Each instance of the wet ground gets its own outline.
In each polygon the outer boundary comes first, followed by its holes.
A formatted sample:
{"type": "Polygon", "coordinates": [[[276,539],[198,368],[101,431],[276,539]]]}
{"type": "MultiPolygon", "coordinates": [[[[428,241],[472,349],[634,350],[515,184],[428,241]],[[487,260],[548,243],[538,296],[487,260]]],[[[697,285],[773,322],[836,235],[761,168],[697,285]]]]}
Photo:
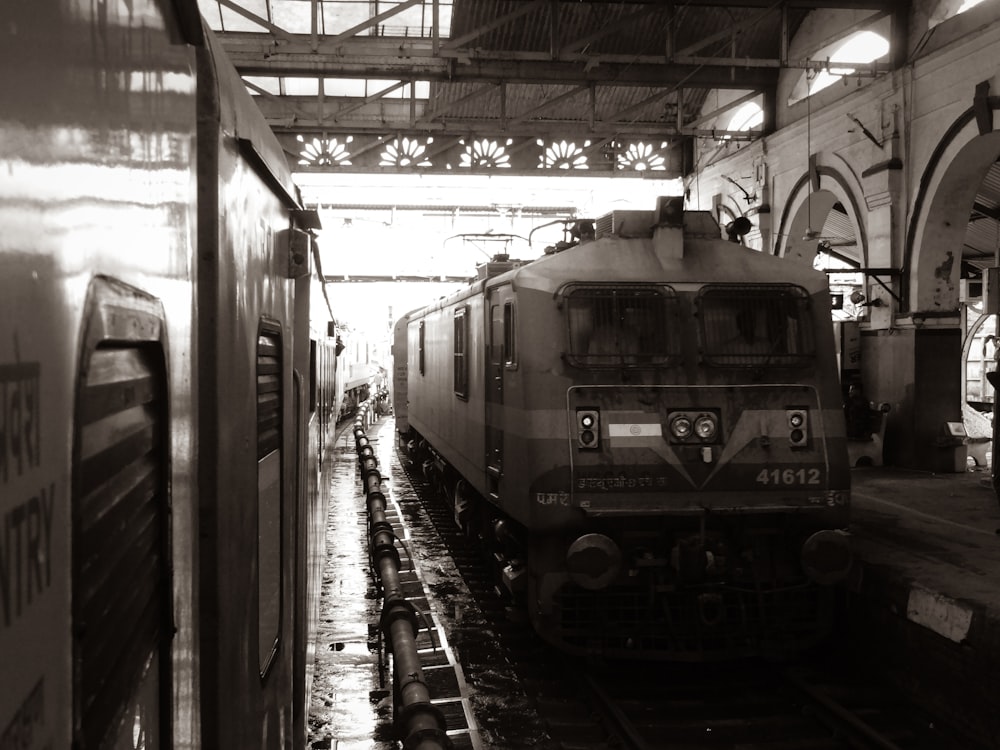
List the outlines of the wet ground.
{"type": "Polygon", "coordinates": [[[345,431],[337,442],[331,502],[327,525],[327,563],[323,578],[316,648],[316,662],[309,720],[308,747],[313,748],[332,748],[336,750],[387,750],[395,747],[387,731],[392,715],[391,691],[379,684],[378,652],[369,647],[370,624],[378,622],[381,605],[365,563],[367,546],[365,508],[356,473],[356,453],[350,431],[345,431]]]}
{"type": "MultiPolygon", "coordinates": [[[[391,670],[387,665],[384,686],[380,676],[376,629],[382,602],[368,567],[365,508],[357,466],[353,435],[349,429],[337,440],[332,496],[327,531],[328,558],[322,589],[315,675],[310,710],[308,748],[343,750],[385,750],[398,747],[393,738],[391,670]]],[[[460,708],[469,729],[453,736],[454,746],[499,750],[547,747],[548,737],[513,668],[507,661],[492,619],[484,613],[456,567],[450,553],[406,477],[396,455],[394,421],[389,416],[365,431],[375,450],[383,480],[383,491],[401,528],[394,529],[417,566],[429,607],[426,619],[439,634],[441,650],[458,664],[456,682],[462,695],[460,708]]]]}
{"type": "Polygon", "coordinates": [[[443,505],[432,508],[435,518],[431,519],[421,498],[431,495],[425,485],[415,489],[403,473],[398,459],[393,456],[393,476],[397,477],[395,497],[410,535],[414,556],[421,560],[421,571],[433,606],[445,630],[450,645],[463,669],[468,698],[478,729],[479,747],[500,750],[549,747],[549,737],[533,703],[527,696],[518,673],[510,662],[504,642],[512,630],[530,634],[527,624],[505,621],[506,609],[502,601],[491,592],[492,584],[486,581],[487,573],[479,562],[469,560],[477,553],[462,540],[443,505]],[[473,592],[460,569],[473,576],[473,592]],[[453,558],[457,554],[463,558],[459,563],[453,558]]]}

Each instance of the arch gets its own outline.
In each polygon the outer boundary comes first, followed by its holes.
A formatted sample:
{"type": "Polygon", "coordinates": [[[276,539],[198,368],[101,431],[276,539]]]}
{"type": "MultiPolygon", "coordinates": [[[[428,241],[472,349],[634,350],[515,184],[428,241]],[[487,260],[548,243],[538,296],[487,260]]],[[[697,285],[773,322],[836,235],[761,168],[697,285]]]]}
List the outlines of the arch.
{"type": "MultiPolygon", "coordinates": [[[[959,284],[961,269],[961,250],[972,206],[986,174],[1000,156],[1000,130],[980,135],[973,109],[969,108],[949,127],[932,153],[926,168],[921,176],[904,248],[903,271],[906,280],[904,304],[913,313],[957,313],[959,309],[959,284]]],[[[991,109],[998,107],[991,99],[991,109]]]]}
{"type": "Polygon", "coordinates": [[[889,31],[885,18],[869,27],[864,29],[857,29],[814,51],[808,56],[814,60],[826,60],[826,67],[817,71],[810,69],[803,71],[792,88],[787,102],[789,106],[818,93],[856,72],[855,67],[839,67],[830,63],[869,63],[885,59],[890,54],[889,31]]]}
{"type": "Polygon", "coordinates": [[[868,242],[865,227],[859,220],[862,215],[859,199],[861,188],[841,172],[831,167],[816,165],[814,170],[818,178],[818,187],[810,188],[808,174],[801,176],[790,191],[782,212],[774,251],[775,255],[811,265],[816,256],[818,239],[827,217],[835,204],[840,203],[847,211],[859,249],[858,260],[862,268],[868,267],[868,242]],[[816,237],[805,239],[809,232],[815,233],[816,237]]]}
{"type": "Polygon", "coordinates": [[[726,129],[732,131],[748,131],[763,124],[764,116],[764,112],[760,104],[755,101],[749,101],[740,106],[731,116],[728,125],[726,129]]]}
{"type": "Polygon", "coordinates": [[[928,22],[928,28],[931,29],[951,18],[974,8],[986,0],[939,0],[934,10],[930,15],[928,22]]]}
{"type": "Polygon", "coordinates": [[[994,350],[994,356],[989,359],[995,362],[998,345],[995,337],[996,323],[994,315],[980,311],[968,325],[962,349],[962,367],[961,372],[963,401],[970,401],[970,388],[968,380],[969,363],[975,353],[979,355],[978,360],[981,368],[978,386],[975,390],[979,398],[974,400],[985,402],[991,400],[986,397],[989,391],[986,387],[985,379],[986,347],[992,343],[994,350]]]}
{"type": "Polygon", "coordinates": [[[717,217],[716,217],[721,229],[724,229],[727,223],[734,220],[742,215],[738,207],[733,207],[726,202],[721,200],[716,204],[717,217]]]}

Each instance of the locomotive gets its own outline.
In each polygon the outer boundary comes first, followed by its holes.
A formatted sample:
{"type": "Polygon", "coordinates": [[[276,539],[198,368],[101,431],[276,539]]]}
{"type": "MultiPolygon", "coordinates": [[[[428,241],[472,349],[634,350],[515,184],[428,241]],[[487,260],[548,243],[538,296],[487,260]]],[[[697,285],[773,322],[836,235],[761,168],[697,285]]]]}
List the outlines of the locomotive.
{"type": "Polygon", "coordinates": [[[305,742],[329,481],[339,393],[336,334],[312,236],[316,215],[302,207],[282,150],[199,14],[196,0],[141,0],[92,4],[4,2],[0,15],[4,38],[0,93],[0,654],[0,746],[24,748],[300,748],[305,742]]]}
{"type": "Polygon", "coordinates": [[[685,211],[682,197],[659,198],[654,211],[617,211],[579,228],[577,241],[562,243],[531,263],[500,257],[481,265],[471,286],[399,318],[394,329],[394,401],[399,442],[446,497],[457,521],[495,563],[499,589],[524,603],[533,626],[542,637],[570,654],[686,661],[794,654],[828,636],[836,613],[836,588],[852,565],[848,534],[850,480],[827,280],[823,273],[744,247],[737,236],[726,239],[709,212],[685,211]]]}

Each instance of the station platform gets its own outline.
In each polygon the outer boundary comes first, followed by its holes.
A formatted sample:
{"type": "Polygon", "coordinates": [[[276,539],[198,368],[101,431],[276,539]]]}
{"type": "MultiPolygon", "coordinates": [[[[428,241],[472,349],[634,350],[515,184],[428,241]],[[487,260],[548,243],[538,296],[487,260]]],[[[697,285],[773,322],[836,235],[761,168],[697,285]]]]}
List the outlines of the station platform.
{"type": "Polygon", "coordinates": [[[856,562],[847,586],[847,615],[853,643],[872,649],[872,657],[892,664],[892,678],[923,705],[938,707],[957,725],[988,747],[1000,747],[1000,635],[1000,507],[986,469],[936,474],[886,467],[865,467],[852,469],[852,536],[856,562]]]}

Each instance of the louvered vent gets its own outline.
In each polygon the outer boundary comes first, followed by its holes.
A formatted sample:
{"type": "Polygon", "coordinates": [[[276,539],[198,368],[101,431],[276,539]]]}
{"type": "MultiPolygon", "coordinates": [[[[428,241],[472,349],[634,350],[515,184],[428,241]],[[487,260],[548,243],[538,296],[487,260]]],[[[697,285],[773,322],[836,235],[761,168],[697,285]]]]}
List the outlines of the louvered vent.
{"type": "Polygon", "coordinates": [[[258,460],[280,447],[281,441],[281,350],[280,333],[263,330],[258,336],[257,359],[257,392],[258,460]]]}
{"type": "Polygon", "coordinates": [[[161,646],[169,636],[169,584],[165,437],[167,422],[164,368],[159,350],[148,346],[94,349],[78,396],[74,472],[73,602],[74,664],[78,745],[88,748],[101,748],[133,702],[146,671],[156,677],[161,646]]]}
{"type": "Polygon", "coordinates": [[[258,336],[257,355],[258,494],[257,498],[258,614],[258,655],[261,678],[266,675],[277,651],[280,635],[282,596],[282,571],[283,567],[281,537],[282,511],[282,349],[280,327],[269,322],[263,324],[258,336]]]}

